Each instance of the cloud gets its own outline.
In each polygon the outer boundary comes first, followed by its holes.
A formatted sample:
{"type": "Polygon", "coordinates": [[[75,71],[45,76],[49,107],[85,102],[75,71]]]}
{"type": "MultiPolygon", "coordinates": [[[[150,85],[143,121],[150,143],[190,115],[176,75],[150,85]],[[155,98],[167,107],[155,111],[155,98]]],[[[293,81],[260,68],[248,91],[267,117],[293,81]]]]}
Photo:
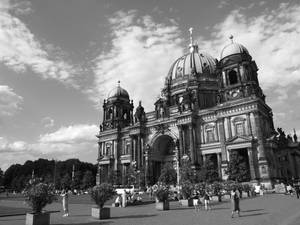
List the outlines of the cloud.
{"type": "Polygon", "coordinates": [[[30,10],[30,3],[25,3],[28,1],[24,1],[17,3],[12,3],[12,1],[5,0],[0,2],[0,61],[13,70],[19,73],[23,72],[29,69],[38,74],[45,79],[52,79],[57,80],[67,85],[77,87],[76,83],[74,80],[74,75],[78,73],[78,68],[76,68],[61,57],[61,53],[56,55],[50,54],[46,51],[44,46],[39,42],[33,33],[28,28],[25,23],[15,16],[13,15],[12,11],[16,14],[23,14],[30,10]]]}
{"type": "Polygon", "coordinates": [[[58,130],[52,133],[48,133],[40,136],[39,141],[41,143],[64,143],[73,144],[77,142],[86,142],[95,141],[96,139],[95,135],[99,132],[99,128],[95,125],[78,124],[80,125],[75,125],[66,127],[62,127],[58,130]]]}
{"type": "Polygon", "coordinates": [[[41,122],[45,128],[50,128],[54,126],[54,119],[53,119],[49,117],[44,117],[41,121],[41,122]]]}
{"type": "Polygon", "coordinates": [[[226,6],[230,5],[230,0],[221,0],[218,5],[217,7],[221,9],[222,8],[226,7],[226,6]]]}
{"type": "Polygon", "coordinates": [[[11,165],[17,163],[23,163],[27,160],[31,160],[39,158],[54,158],[62,160],[64,159],[80,157],[83,160],[89,160],[96,157],[97,155],[97,138],[94,136],[99,133],[99,128],[95,125],[82,124],[72,125],[73,126],[62,127],[54,132],[41,135],[39,139],[34,143],[29,143],[22,141],[10,141],[4,137],[0,137],[0,164],[3,170],[11,165]],[[22,157],[18,157],[21,153],[22,157]]]}
{"type": "Polygon", "coordinates": [[[228,37],[231,33],[235,37],[234,41],[238,42],[246,46],[253,58],[257,62],[259,69],[259,79],[263,88],[269,90],[277,87],[283,90],[287,93],[290,85],[300,85],[300,46],[298,43],[300,39],[300,4],[281,4],[272,10],[265,10],[255,17],[250,17],[246,15],[248,11],[242,10],[234,10],[220,23],[215,25],[210,40],[200,37],[200,41],[205,48],[210,52],[219,56],[222,48],[229,42],[228,37]]]}
{"type": "Polygon", "coordinates": [[[15,93],[12,88],[9,87],[4,85],[0,85],[0,116],[11,116],[13,115],[20,110],[21,110],[21,105],[23,101],[23,98],[15,93]]]}
{"type": "Polygon", "coordinates": [[[102,52],[94,61],[95,84],[93,89],[88,90],[92,100],[99,103],[99,97],[105,98],[111,89],[115,87],[119,79],[121,82],[121,86],[129,92],[130,96],[137,104],[138,100],[143,100],[144,107],[148,110],[153,110],[153,104],[157,95],[159,95],[161,87],[163,89],[164,80],[173,62],[183,54],[183,49],[181,45],[183,40],[180,37],[180,32],[178,26],[170,20],[165,23],[156,23],[152,17],[147,15],[139,17],[136,11],[132,10],[128,12],[119,11],[109,18],[109,22],[111,27],[111,49],[106,52],[102,52]]]}

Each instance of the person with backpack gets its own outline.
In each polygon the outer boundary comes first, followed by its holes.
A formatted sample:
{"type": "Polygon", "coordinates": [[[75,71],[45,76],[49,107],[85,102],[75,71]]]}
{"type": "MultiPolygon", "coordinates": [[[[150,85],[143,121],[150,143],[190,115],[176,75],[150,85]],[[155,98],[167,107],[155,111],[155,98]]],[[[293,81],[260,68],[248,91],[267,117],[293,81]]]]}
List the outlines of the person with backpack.
{"type": "Polygon", "coordinates": [[[232,217],[231,215],[232,219],[234,217],[234,213],[237,212],[238,216],[240,216],[240,204],[239,206],[240,196],[239,191],[235,188],[234,188],[231,193],[232,210],[232,217]]]}

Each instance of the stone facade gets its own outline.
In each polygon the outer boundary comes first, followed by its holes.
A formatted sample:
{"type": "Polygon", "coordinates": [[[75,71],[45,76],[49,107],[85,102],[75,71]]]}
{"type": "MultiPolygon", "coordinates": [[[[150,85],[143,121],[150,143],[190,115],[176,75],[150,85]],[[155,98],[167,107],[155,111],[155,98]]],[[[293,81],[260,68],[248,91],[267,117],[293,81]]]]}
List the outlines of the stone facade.
{"type": "Polygon", "coordinates": [[[269,138],[275,135],[272,111],[265,101],[265,97],[260,87],[257,75],[258,68],[245,47],[233,41],[222,50],[221,57],[219,61],[205,53],[199,52],[198,47],[192,41],[189,47],[190,52],[176,60],[165,79],[165,83],[159,99],[154,103],[155,111],[145,113],[141,103],[135,110],[127,92],[119,84],[109,95],[103,105],[103,121],[100,126],[99,139],[97,183],[110,180],[113,174],[119,178],[119,183],[126,183],[126,175],[129,169],[133,168],[137,171],[144,169],[143,178],[148,185],[157,182],[163,164],[167,162],[173,163],[175,169],[179,168],[181,160],[189,160],[193,168],[197,171],[206,160],[212,161],[217,168],[220,178],[227,179],[225,171],[230,160],[230,153],[236,151],[246,159],[251,181],[270,182],[272,178],[278,177],[279,164],[274,163],[276,144],[270,144],[269,138]]]}

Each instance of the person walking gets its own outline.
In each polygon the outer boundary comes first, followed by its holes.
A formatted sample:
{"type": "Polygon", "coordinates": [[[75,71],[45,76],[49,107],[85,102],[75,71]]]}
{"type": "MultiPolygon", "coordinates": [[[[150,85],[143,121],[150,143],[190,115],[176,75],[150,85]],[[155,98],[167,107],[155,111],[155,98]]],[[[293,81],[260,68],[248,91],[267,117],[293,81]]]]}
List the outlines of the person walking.
{"type": "Polygon", "coordinates": [[[205,210],[211,210],[210,199],[210,195],[208,191],[206,190],[205,189],[204,200],[205,210]]]}
{"type": "Polygon", "coordinates": [[[295,184],[295,190],[297,198],[298,200],[300,195],[300,190],[299,183],[297,184],[295,184]]]}
{"type": "Polygon", "coordinates": [[[64,211],[63,217],[67,217],[69,216],[68,203],[68,191],[65,189],[63,189],[61,193],[62,199],[63,212],[64,211]]]}
{"type": "Polygon", "coordinates": [[[239,203],[240,199],[239,192],[236,188],[234,188],[231,193],[232,210],[232,216],[231,214],[232,219],[234,217],[234,213],[237,212],[238,216],[240,216],[240,207],[239,203]]]}

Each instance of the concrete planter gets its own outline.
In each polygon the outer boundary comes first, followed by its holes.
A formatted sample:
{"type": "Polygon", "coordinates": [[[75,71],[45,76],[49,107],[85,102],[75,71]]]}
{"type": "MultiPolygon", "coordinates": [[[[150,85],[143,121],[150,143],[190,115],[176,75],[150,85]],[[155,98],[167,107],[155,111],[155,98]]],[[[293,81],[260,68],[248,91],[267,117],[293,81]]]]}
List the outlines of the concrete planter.
{"type": "Polygon", "coordinates": [[[103,219],[109,219],[110,217],[110,208],[104,208],[92,207],[91,213],[93,218],[100,219],[100,220],[103,219]]]}
{"type": "Polygon", "coordinates": [[[189,207],[193,206],[193,199],[181,199],[180,201],[182,206],[187,206],[189,207]]]}
{"type": "Polygon", "coordinates": [[[50,213],[44,212],[46,213],[27,213],[26,216],[26,225],[49,225],[50,223],[50,213]]]}
{"type": "Polygon", "coordinates": [[[155,206],[157,210],[169,210],[169,201],[165,201],[163,202],[158,202],[154,203],[157,205],[155,206]]]}

